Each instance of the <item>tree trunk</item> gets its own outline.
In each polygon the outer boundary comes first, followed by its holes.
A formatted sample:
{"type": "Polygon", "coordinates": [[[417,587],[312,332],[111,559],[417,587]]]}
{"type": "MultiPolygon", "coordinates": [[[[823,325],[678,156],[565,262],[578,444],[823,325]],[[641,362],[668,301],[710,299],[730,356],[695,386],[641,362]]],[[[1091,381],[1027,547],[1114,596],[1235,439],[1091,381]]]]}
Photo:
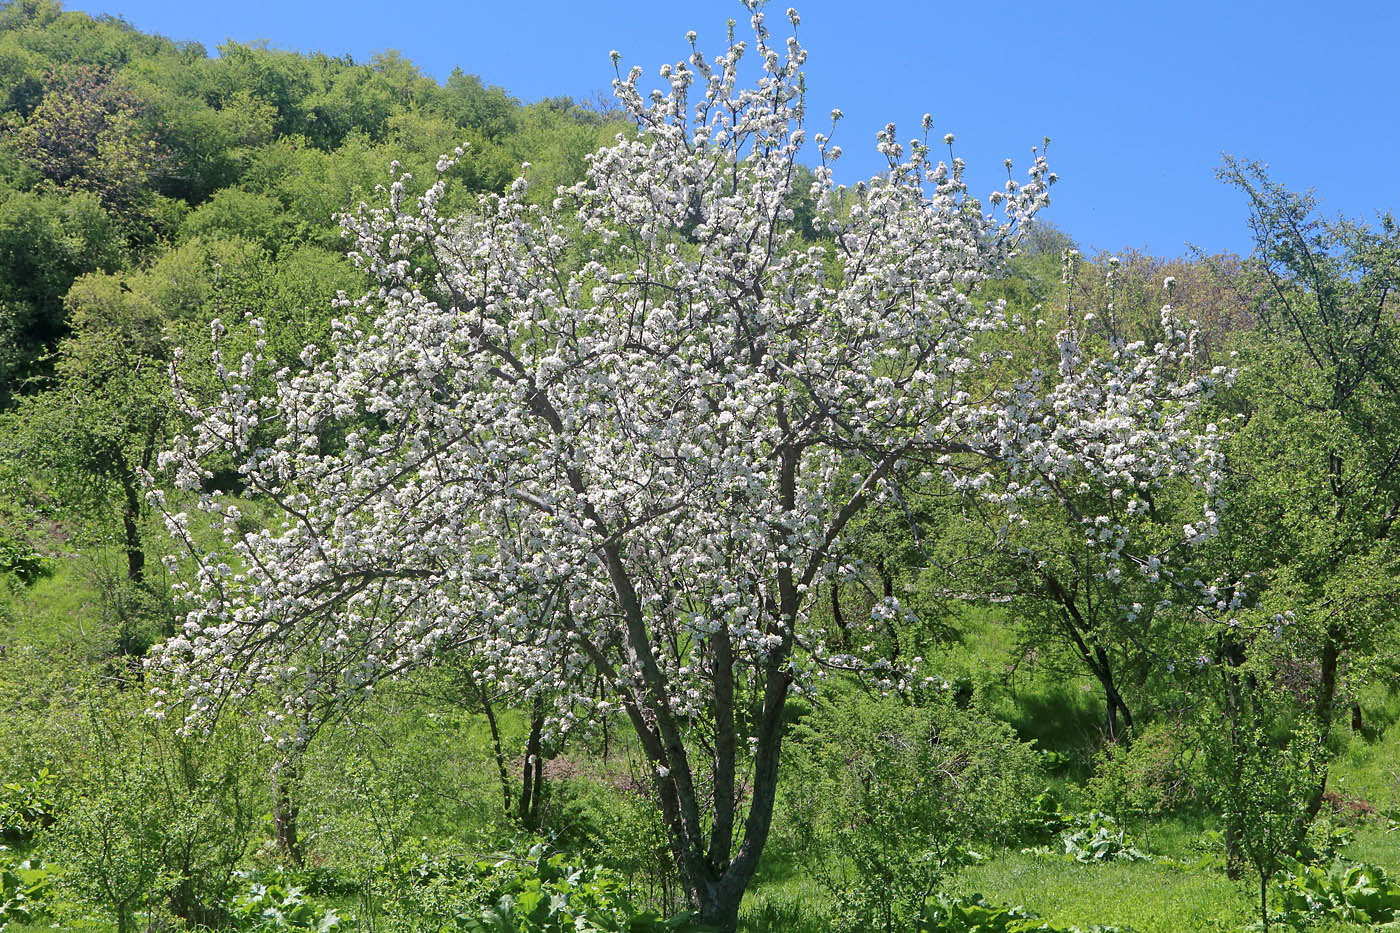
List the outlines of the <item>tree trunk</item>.
{"type": "Polygon", "coordinates": [[[504,813],[508,818],[512,813],[511,784],[508,774],[502,742],[491,699],[483,684],[477,678],[472,678],[475,687],[489,726],[502,794],[504,813]]]}
{"type": "Polygon", "coordinates": [[[1072,595],[1052,574],[1044,576],[1047,594],[1061,607],[1061,618],[1065,633],[1091,672],[1101,684],[1105,694],[1105,719],[1109,740],[1129,744],[1133,719],[1130,709],[1117,687],[1110,658],[1101,643],[1089,644],[1085,635],[1091,631],[1072,595]],[[1123,725],[1121,731],[1117,723],[1121,714],[1123,725]]]}
{"type": "MultiPolygon", "coordinates": [[[[1324,746],[1329,736],[1334,716],[1338,679],[1338,662],[1342,645],[1342,633],[1334,626],[1328,626],[1320,660],[1319,684],[1314,713],[1318,734],[1318,746],[1324,746]]],[[[1300,841],[1308,826],[1317,816],[1321,809],[1329,775],[1327,764],[1317,764],[1318,773],[1316,782],[1307,802],[1305,816],[1300,825],[1300,841]]]]}
{"type": "Polygon", "coordinates": [[[123,513],[122,517],[128,581],[139,584],[144,578],[145,555],[140,533],[139,522],[141,511],[140,493],[134,476],[123,475],[121,483],[124,495],[123,513]]]}
{"type": "Polygon", "coordinates": [[[298,778],[298,768],[295,760],[287,759],[275,769],[273,821],[274,825],[274,838],[278,848],[293,865],[300,868],[303,862],[297,826],[299,810],[294,786],[298,778]]]}
{"type": "Polygon", "coordinates": [[[1104,649],[1100,645],[1094,648],[1097,664],[1091,666],[1104,689],[1106,701],[1106,724],[1108,731],[1108,736],[1111,741],[1122,741],[1125,745],[1130,744],[1131,730],[1134,724],[1132,714],[1117,687],[1110,661],[1104,649]],[[1121,713],[1122,729],[1119,728],[1119,719],[1121,713]]]}
{"type": "Polygon", "coordinates": [[[839,643],[843,649],[849,648],[849,632],[840,601],[840,587],[836,581],[832,580],[830,584],[830,604],[834,624],[838,632],[839,643]]]}
{"type": "Polygon", "coordinates": [[[538,829],[540,800],[543,790],[541,737],[544,720],[543,700],[537,696],[532,704],[531,727],[525,750],[522,777],[522,789],[517,814],[520,824],[530,830],[538,829]]]}

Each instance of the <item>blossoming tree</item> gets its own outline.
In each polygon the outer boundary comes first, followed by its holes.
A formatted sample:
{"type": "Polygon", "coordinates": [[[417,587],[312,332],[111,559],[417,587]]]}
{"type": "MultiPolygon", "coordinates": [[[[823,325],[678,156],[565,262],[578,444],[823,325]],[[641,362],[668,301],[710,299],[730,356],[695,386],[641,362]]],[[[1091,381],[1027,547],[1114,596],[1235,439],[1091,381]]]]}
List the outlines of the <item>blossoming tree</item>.
{"type": "MultiPolygon", "coordinates": [[[[616,96],[639,130],[590,157],[586,179],[542,208],[529,203],[523,181],[460,217],[440,214],[445,178],[414,199],[400,178],[383,206],[344,220],[356,258],[380,286],[348,308],[327,351],[308,346],[301,371],[276,373],[273,392],[257,392],[258,352],[224,370],[222,396],[202,406],[187,398],[196,426],[162,461],[227,526],[228,549],[205,552],[184,513],[155,493],[194,559],[188,620],[159,656],[174,672],[167,689],[211,707],[228,696],[280,696],[274,717],[289,722],[448,651],[471,650],[498,684],[554,696],[556,729],[588,716],[625,715],[653,768],[656,792],[680,876],[702,920],[730,930],[771,828],[787,695],[834,669],[865,672],[890,685],[903,675],[881,662],[827,648],[808,621],[819,587],[846,567],[852,517],[924,470],[959,470],[972,491],[1001,500],[1053,496],[1058,477],[1130,488],[1147,469],[1188,470],[1207,462],[1187,416],[1210,381],[1190,374],[1184,337],[1173,327],[1156,349],[1120,348],[1107,363],[1086,362],[1066,331],[1060,371],[997,381],[1004,359],[987,339],[1007,323],[999,305],[978,299],[979,286],[1011,254],[1017,229],[1045,203],[1052,176],[1038,153],[1023,184],[1009,179],[988,213],[967,193],[960,160],[935,161],[926,138],[901,146],[891,125],[878,138],[889,169],[848,191],[832,184],[830,137],[812,136],[821,160],[809,192],[794,192],[806,138],[801,45],[774,46],[760,5],[751,5],[757,85],[738,80],[747,42],[660,69],[668,89],[644,94],[638,67],[615,81],[616,96]],[[234,456],[247,491],[282,519],[249,531],[233,498],[207,492],[212,458],[234,456]],[[791,200],[811,196],[818,238],[806,242],[793,230],[791,200]],[[1016,485],[992,490],[976,462],[1003,465],[1016,485]],[[604,700],[568,686],[598,677],[607,685],[604,700]]],[[[876,615],[902,611],[889,599],[876,615]]]]}

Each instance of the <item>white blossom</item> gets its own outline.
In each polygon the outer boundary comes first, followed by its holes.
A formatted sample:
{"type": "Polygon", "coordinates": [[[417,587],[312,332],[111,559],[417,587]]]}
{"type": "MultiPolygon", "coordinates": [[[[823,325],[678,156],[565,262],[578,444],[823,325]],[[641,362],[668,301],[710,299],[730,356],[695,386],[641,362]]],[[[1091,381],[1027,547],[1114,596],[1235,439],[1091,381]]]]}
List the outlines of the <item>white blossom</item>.
{"type": "MultiPolygon", "coordinates": [[[[1047,203],[1050,174],[1041,152],[1022,181],[1007,181],[996,215],[972,209],[960,162],[930,162],[926,145],[900,146],[890,125],[879,141],[890,168],[850,190],[838,190],[824,164],[807,192],[792,189],[804,136],[799,46],[770,47],[761,12],[754,12],[755,49],[765,67],[754,88],[737,82],[744,44],[666,71],[667,87],[646,94],[638,67],[613,82],[616,98],[639,129],[588,157],[584,181],[556,191],[552,209],[532,204],[523,179],[459,217],[438,213],[447,181],[441,177],[415,200],[402,176],[383,193],[388,204],[343,218],[354,260],[378,286],[344,307],[328,347],[305,352],[301,371],[276,373],[271,396],[253,393],[261,349],[230,369],[218,357],[220,396],[198,401],[176,387],[196,426],[159,460],[201,510],[230,520],[227,551],[200,548],[183,516],[156,502],[195,563],[181,633],[156,651],[177,692],[207,710],[222,696],[279,696],[283,728],[296,729],[318,705],[349,698],[449,650],[471,650],[496,684],[552,697],[552,728],[567,729],[596,698],[579,685],[591,671],[632,720],[679,826],[695,818],[693,770],[677,731],[723,704],[722,684],[755,684],[764,713],[732,746],[752,749],[755,769],[776,762],[783,699],[792,684],[810,690],[825,669],[863,670],[891,687],[907,676],[870,652],[846,655],[826,647],[807,621],[822,584],[848,570],[850,521],[870,501],[956,454],[999,465],[958,479],[972,493],[1007,507],[1053,495],[1058,475],[1131,494],[1174,472],[1217,482],[1215,448],[1192,431],[1190,417],[1211,379],[1181,374],[1188,334],[1165,309],[1160,344],[1114,344],[1108,358],[1087,358],[1076,330],[1058,334],[1059,370],[1017,381],[991,380],[986,338],[1008,327],[1003,307],[978,293],[1014,252],[1017,231],[1047,203]],[[211,458],[232,456],[245,488],[278,516],[250,531],[227,498],[207,491],[211,458]],[[790,225],[792,195],[811,194],[822,243],[803,243],[790,225]]],[[[1121,551],[1122,515],[1110,513],[1094,541],[1107,552],[1121,551]]],[[[877,605],[870,623],[906,616],[894,599],[877,605]]],[[[1214,519],[1189,527],[1188,535],[1209,534],[1214,519]]]]}

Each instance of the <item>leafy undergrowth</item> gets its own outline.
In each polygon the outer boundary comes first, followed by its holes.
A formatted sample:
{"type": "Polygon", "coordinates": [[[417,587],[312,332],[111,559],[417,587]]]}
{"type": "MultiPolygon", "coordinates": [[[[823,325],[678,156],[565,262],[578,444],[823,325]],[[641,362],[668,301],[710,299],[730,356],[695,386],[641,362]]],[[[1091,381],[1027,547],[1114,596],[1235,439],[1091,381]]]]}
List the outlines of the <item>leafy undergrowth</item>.
{"type": "Polygon", "coordinates": [[[1301,927],[1328,919],[1366,925],[1384,925],[1391,929],[1400,928],[1400,885],[1378,866],[1338,860],[1329,865],[1297,865],[1279,882],[1276,902],[1284,915],[1301,927]]]}
{"type": "Polygon", "coordinates": [[[1106,925],[1095,925],[1086,930],[1075,927],[1066,928],[1049,923],[1022,906],[1006,906],[989,903],[980,893],[959,898],[941,897],[927,905],[918,927],[919,933],[1132,933],[1123,927],[1106,925]]]}

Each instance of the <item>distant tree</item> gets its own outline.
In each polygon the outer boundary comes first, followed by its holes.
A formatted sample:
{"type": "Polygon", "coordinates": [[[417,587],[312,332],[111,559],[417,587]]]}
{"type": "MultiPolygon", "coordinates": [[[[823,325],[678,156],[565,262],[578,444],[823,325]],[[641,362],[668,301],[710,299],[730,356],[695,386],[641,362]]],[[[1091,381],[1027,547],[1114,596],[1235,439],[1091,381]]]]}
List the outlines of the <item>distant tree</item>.
{"type": "Polygon", "coordinates": [[[55,184],[95,193],[108,211],[120,216],[131,212],[167,158],[158,141],[144,132],[139,118],[144,104],[118,77],[91,66],[73,66],[50,74],[42,100],[17,131],[15,143],[19,153],[55,184]]]}
{"type": "Polygon", "coordinates": [[[448,78],[441,94],[436,95],[432,103],[435,109],[440,109],[460,127],[479,131],[487,140],[498,141],[515,130],[519,105],[507,92],[498,87],[484,85],[479,77],[465,73],[459,68],[454,68],[448,78]]]}
{"type": "Polygon", "coordinates": [[[95,270],[114,271],[126,262],[126,251],[119,229],[94,196],[85,192],[26,192],[0,191],[0,401],[6,401],[30,379],[45,372],[43,358],[66,332],[67,320],[63,297],[78,276],[95,270]]]}
{"type": "Polygon", "coordinates": [[[29,26],[41,27],[50,23],[62,13],[62,7],[58,0],[5,0],[0,5],[0,31],[16,30],[29,26]]]}

